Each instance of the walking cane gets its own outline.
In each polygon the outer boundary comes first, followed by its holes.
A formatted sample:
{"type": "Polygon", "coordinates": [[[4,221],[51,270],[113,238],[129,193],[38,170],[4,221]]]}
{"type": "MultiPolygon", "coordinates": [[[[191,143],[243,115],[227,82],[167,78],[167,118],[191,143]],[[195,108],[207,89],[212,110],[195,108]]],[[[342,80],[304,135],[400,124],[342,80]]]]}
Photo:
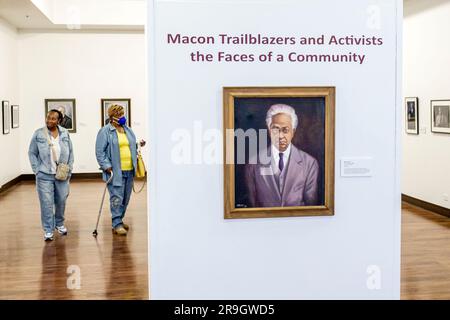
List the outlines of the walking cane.
{"type": "Polygon", "coordinates": [[[103,194],[99,211],[97,220],[96,227],[92,234],[93,234],[94,237],[97,237],[98,233],[97,230],[100,218],[102,211],[102,209],[106,192],[108,184],[112,181],[114,173],[111,171],[111,175],[110,178],[106,181],[105,188],[103,194]]]}

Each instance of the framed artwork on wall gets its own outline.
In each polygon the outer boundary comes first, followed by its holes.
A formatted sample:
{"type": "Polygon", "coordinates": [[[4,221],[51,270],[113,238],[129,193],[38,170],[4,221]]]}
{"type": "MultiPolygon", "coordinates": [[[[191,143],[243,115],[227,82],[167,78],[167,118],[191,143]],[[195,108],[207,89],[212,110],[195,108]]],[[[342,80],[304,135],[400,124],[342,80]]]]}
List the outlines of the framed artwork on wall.
{"type": "Polygon", "coordinates": [[[431,131],[437,133],[445,133],[450,134],[450,100],[431,100],[431,131]]]}
{"type": "Polygon", "coordinates": [[[9,134],[10,132],[10,108],[9,101],[2,101],[2,122],[3,134],[9,134]]]}
{"type": "Polygon", "coordinates": [[[405,98],[405,104],[406,120],[405,125],[406,129],[406,133],[410,134],[414,134],[418,135],[419,133],[419,113],[418,98],[416,97],[409,97],[405,98]]]}
{"type": "Polygon", "coordinates": [[[225,219],[242,218],[259,218],[305,216],[327,216],[334,215],[334,166],[335,158],[334,141],[335,119],[335,87],[225,87],[223,89],[224,115],[224,215],[225,219]]]}
{"type": "Polygon", "coordinates": [[[69,133],[76,133],[76,99],[45,99],[45,117],[50,110],[55,109],[59,111],[63,114],[63,118],[60,124],[64,128],[68,129],[69,133]]]}
{"type": "Polygon", "coordinates": [[[11,127],[14,128],[18,128],[19,126],[19,106],[17,105],[12,105],[11,108],[11,127]]]}
{"type": "Polygon", "coordinates": [[[131,128],[131,99],[127,98],[109,99],[104,98],[106,99],[101,99],[101,126],[103,126],[109,123],[108,110],[110,106],[115,104],[120,105],[124,108],[124,116],[125,116],[127,120],[126,125],[131,128]]]}

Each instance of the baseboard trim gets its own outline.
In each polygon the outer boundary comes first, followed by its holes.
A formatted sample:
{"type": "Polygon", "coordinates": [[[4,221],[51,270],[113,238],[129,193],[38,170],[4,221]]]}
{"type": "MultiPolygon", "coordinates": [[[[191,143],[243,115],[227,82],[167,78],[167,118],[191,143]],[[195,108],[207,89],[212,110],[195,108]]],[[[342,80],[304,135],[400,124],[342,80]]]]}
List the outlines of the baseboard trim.
{"type": "MultiPolygon", "coordinates": [[[[35,179],[35,175],[33,174],[23,174],[19,176],[4,184],[0,189],[0,194],[2,194],[6,192],[22,181],[34,181],[35,179]]],[[[95,173],[76,173],[72,174],[71,180],[95,180],[100,179],[102,178],[102,174],[101,172],[97,172],[95,173]]]]}
{"type": "Polygon", "coordinates": [[[15,178],[6,183],[2,186],[0,188],[0,194],[2,194],[8,190],[12,188],[16,185],[21,181],[21,176],[19,176],[15,178]]]}
{"type": "Polygon", "coordinates": [[[411,204],[422,208],[433,212],[450,218],[450,209],[433,204],[413,197],[403,194],[402,195],[402,201],[404,201],[411,204]]]}
{"type": "Polygon", "coordinates": [[[20,176],[21,178],[20,182],[21,181],[34,181],[35,179],[35,175],[33,174],[23,174],[20,176]]]}
{"type": "Polygon", "coordinates": [[[102,179],[102,173],[100,172],[96,173],[74,173],[71,178],[71,180],[91,180],[102,179]]]}

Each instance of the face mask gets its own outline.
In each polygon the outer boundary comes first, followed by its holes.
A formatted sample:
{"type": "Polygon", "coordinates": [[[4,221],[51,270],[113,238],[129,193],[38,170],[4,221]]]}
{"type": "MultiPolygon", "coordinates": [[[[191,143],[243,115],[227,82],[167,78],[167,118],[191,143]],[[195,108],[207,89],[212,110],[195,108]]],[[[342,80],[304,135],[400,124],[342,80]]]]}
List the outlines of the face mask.
{"type": "Polygon", "coordinates": [[[126,117],[122,116],[122,117],[118,119],[117,123],[122,126],[126,124],[126,117]]]}

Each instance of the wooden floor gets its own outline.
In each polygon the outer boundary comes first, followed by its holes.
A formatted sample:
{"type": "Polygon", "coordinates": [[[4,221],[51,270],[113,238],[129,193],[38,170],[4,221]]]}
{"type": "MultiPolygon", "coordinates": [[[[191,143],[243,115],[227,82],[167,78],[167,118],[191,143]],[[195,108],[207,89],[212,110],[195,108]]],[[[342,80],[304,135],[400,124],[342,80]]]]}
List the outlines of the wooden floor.
{"type": "Polygon", "coordinates": [[[415,206],[403,202],[402,219],[402,255],[401,298],[406,300],[413,299],[450,299],[450,218],[435,214],[415,206]]]}
{"type": "Polygon", "coordinates": [[[111,223],[107,193],[97,239],[92,236],[97,217],[104,185],[101,181],[72,182],[66,210],[66,223],[69,233],[66,237],[57,236],[54,242],[44,242],[41,228],[39,204],[34,184],[23,182],[10,191],[0,196],[0,299],[148,299],[147,240],[147,220],[146,189],[139,194],[133,194],[124,221],[130,225],[130,231],[126,238],[111,234],[111,223]],[[80,289],[73,289],[78,282],[77,270],[80,271],[80,289]]]}
{"type": "MultiPolygon", "coordinates": [[[[69,235],[65,237],[57,236],[55,241],[47,243],[43,241],[40,223],[39,205],[34,185],[30,183],[21,183],[10,191],[0,196],[0,299],[148,299],[146,191],[133,195],[125,221],[132,226],[128,237],[112,236],[108,200],[107,195],[97,238],[92,237],[104,184],[97,181],[73,181],[71,185],[71,191],[67,207],[66,216],[69,235]],[[81,289],[67,289],[76,283],[76,275],[67,272],[79,269],[81,274],[80,281],[81,289]]],[[[402,215],[402,270],[401,293],[402,299],[450,299],[450,219],[404,203],[402,215]]]]}

